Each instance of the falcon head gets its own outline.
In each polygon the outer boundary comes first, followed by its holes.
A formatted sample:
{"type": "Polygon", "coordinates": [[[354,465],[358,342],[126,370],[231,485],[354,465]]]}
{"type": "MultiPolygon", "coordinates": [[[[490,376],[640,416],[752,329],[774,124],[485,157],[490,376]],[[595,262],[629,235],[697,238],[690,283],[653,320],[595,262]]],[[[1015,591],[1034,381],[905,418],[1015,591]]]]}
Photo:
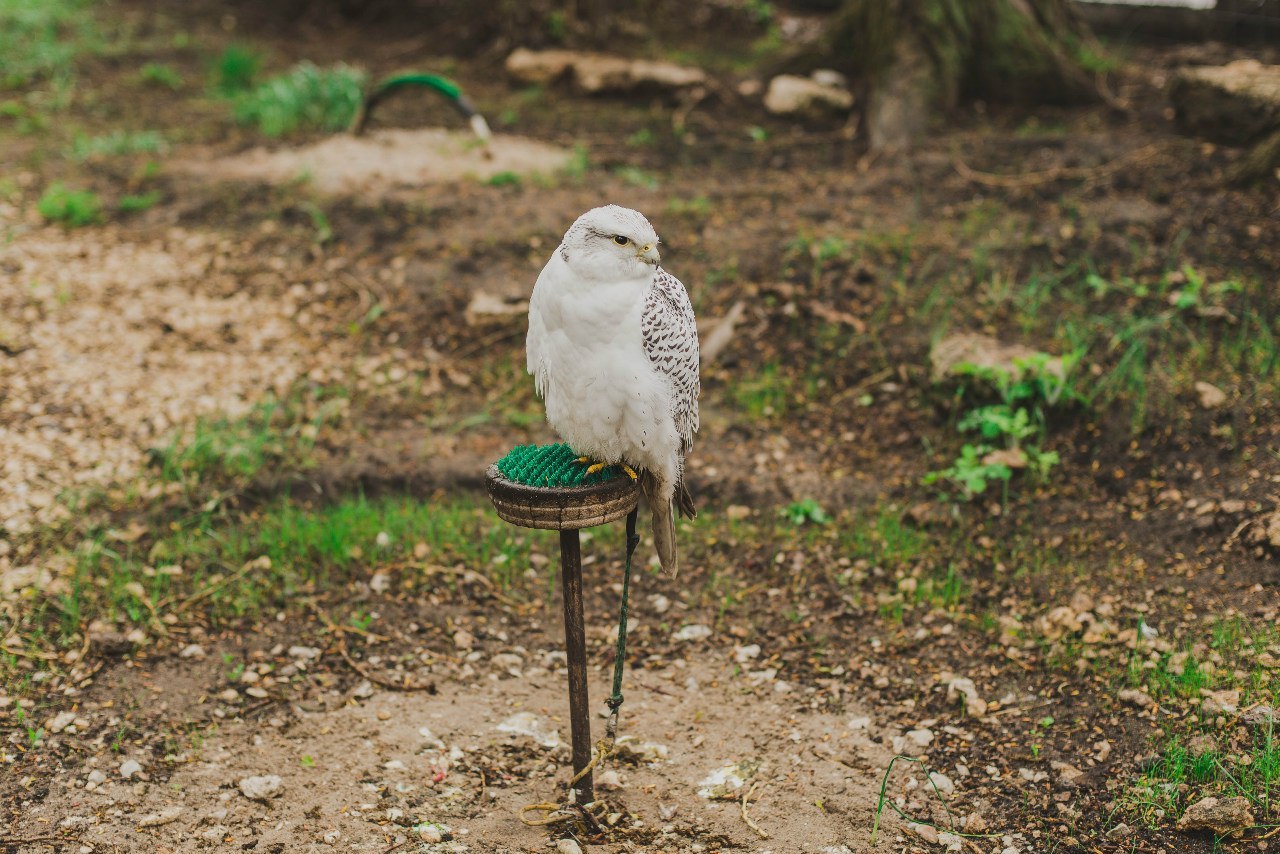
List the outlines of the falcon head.
{"type": "Polygon", "coordinates": [[[585,280],[607,282],[650,276],[660,259],[657,248],[659,238],[648,220],[637,211],[615,205],[608,205],[590,210],[579,217],[566,233],[559,251],[572,270],[585,280]]]}

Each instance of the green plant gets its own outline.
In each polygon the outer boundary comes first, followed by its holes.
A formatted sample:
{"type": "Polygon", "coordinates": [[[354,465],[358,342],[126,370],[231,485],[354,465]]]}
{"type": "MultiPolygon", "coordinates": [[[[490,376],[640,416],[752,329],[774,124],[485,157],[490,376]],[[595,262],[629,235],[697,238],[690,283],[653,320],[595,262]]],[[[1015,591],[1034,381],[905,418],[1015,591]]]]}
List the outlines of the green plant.
{"type": "Polygon", "coordinates": [[[117,207],[123,213],[134,213],[148,210],[161,200],[162,194],[158,191],[150,191],[143,194],[127,195],[120,198],[117,207]]]}
{"type": "Polygon", "coordinates": [[[522,182],[521,176],[517,173],[513,171],[501,171],[491,176],[485,183],[491,186],[499,187],[504,186],[519,186],[522,182]]]}
{"type": "Polygon", "coordinates": [[[989,459],[990,450],[984,452],[983,447],[966,444],[961,448],[961,453],[949,467],[926,474],[922,482],[927,486],[946,481],[960,487],[962,496],[966,501],[984,493],[991,481],[1009,482],[1014,470],[1007,464],[989,459]]]}
{"type": "Polygon", "coordinates": [[[59,183],[52,184],[37,202],[37,211],[47,220],[60,223],[71,228],[90,225],[101,221],[102,204],[100,198],[93,192],[86,190],[71,190],[59,183]]]}
{"type": "Polygon", "coordinates": [[[301,128],[334,131],[345,129],[351,125],[363,101],[366,76],[363,72],[342,64],[323,69],[305,60],[284,74],[268,79],[251,90],[235,96],[233,103],[234,116],[238,122],[255,126],[268,136],[283,136],[301,128]]]}
{"type": "Polygon", "coordinates": [[[818,502],[812,499],[806,499],[801,501],[794,502],[779,510],[779,515],[795,526],[800,526],[808,523],[819,524],[827,524],[832,518],[826,513],[818,502]]]}
{"type": "Polygon", "coordinates": [[[148,62],[139,70],[138,77],[142,83],[159,86],[175,90],[182,86],[183,80],[178,71],[168,64],[152,62],[148,62]]]}
{"type": "Polygon", "coordinates": [[[165,151],[167,144],[162,135],[154,131],[129,132],[122,130],[116,130],[109,134],[95,137],[88,137],[78,134],[73,141],[71,148],[71,157],[79,162],[98,157],[111,157],[129,155],[140,153],[155,153],[165,151]]]}
{"type": "Polygon", "coordinates": [[[0,89],[20,89],[40,80],[66,80],[70,78],[75,57],[92,44],[97,36],[93,20],[87,12],[88,0],[0,0],[0,89]]]}
{"type": "Polygon", "coordinates": [[[261,68],[262,61],[259,54],[246,46],[237,44],[233,44],[228,46],[215,61],[213,67],[213,81],[212,86],[216,93],[225,97],[233,97],[251,89],[261,68]]]}

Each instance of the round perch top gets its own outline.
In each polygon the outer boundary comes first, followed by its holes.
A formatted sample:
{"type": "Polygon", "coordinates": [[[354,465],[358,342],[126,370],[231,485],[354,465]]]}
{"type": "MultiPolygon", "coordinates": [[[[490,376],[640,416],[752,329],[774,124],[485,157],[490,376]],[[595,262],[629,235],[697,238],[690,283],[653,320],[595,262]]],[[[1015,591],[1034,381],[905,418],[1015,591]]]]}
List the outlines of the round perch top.
{"type": "Polygon", "coordinates": [[[519,445],[496,463],[489,466],[487,473],[488,492],[499,516],[510,523],[525,527],[556,530],[577,529],[601,525],[625,516],[637,505],[639,494],[638,484],[618,466],[611,466],[587,475],[588,465],[578,461],[578,456],[565,443],[546,446],[519,445]]]}

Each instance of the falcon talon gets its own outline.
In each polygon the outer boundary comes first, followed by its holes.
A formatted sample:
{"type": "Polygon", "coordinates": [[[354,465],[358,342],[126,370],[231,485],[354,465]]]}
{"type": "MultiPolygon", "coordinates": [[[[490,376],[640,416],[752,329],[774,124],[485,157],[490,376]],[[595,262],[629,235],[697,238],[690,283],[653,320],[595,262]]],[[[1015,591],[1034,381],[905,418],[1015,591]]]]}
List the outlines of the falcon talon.
{"type": "Polygon", "coordinates": [[[637,481],[639,478],[639,476],[635,470],[625,463],[622,463],[621,466],[625,473],[630,476],[633,481],[637,481]]]}
{"type": "Polygon", "coordinates": [[[594,474],[604,469],[607,464],[602,462],[596,462],[588,467],[586,470],[586,475],[594,474]]]}

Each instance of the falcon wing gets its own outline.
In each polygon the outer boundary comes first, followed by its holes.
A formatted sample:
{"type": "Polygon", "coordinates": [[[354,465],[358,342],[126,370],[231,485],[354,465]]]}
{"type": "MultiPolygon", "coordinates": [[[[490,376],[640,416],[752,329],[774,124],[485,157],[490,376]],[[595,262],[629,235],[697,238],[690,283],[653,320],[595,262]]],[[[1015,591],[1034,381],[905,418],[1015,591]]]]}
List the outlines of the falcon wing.
{"type": "Polygon", "coordinates": [[[678,433],[682,440],[682,451],[687,454],[692,445],[693,433],[699,429],[698,397],[700,392],[699,375],[699,344],[695,317],[686,289],[677,279],[658,266],[641,317],[642,338],[645,350],[652,364],[671,381],[673,390],[672,413],[678,433]]]}
{"type": "Polygon", "coordinates": [[[541,272],[535,285],[531,298],[528,318],[529,326],[526,338],[527,372],[534,376],[536,393],[545,399],[548,380],[548,372],[543,356],[543,343],[547,335],[546,325],[543,317],[545,296],[549,286],[543,282],[549,277],[548,270],[552,265],[548,263],[541,272]]]}

